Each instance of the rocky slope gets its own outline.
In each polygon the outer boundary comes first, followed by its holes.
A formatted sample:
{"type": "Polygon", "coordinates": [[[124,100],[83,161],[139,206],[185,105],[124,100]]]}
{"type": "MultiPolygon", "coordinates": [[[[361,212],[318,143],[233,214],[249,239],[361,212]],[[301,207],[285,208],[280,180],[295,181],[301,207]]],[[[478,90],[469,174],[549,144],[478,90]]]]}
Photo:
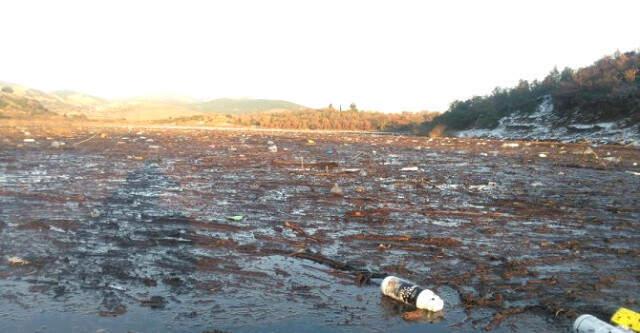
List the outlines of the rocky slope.
{"type": "Polygon", "coordinates": [[[570,116],[562,115],[555,111],[552,95],[544,95],[534,113],[516,112],[504,117],[499,120],[499,125],[492,129],[471,129],[455,132],[458,137],[478,137],[512,139],[543,140],[558,140],[568,142],[573,142],[585,140],[594,142],[628,144],[640,146],[640,124],[629,117],[607,122],[583,122],[570,116]]]}

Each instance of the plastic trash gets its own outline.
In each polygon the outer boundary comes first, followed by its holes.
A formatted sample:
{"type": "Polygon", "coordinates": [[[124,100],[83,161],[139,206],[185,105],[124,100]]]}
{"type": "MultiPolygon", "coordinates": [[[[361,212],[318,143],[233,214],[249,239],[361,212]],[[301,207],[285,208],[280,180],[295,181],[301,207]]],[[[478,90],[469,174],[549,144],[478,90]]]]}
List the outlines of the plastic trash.
{"type": "Polygon", "coordinates": [[[269,144],[268,149],[271,153],[277,153],[278,151],[278,147],[275,145],[270,145],[269,144]]]}
{"type": "Polygon", "coordinates": [[[622,328],[614,326],[591,315],[586,314],[578,317],[575,321],[573,327],[573,333],[630,333],[631,331],[626,330],[622,328]]]}
{"type": "Polygon", "coordinates": [[[116,284],[111,284],[110,283],[109,288],[120,291],[125,291],[128,290],[124,287],[116,284]]]}
{"type": "Polygon", "coordinates": [[[341,187],[336,183],[335,183],[331,189],[330,192],[335,195],[343,195],[343,191],[341,187]]]}
{"type": "Polygon", "coordinates": [[[53,226],[49,226],[49,228],[52,232],[53,231],[61,233],[66,233],[66,231],[64,229],[53,226]]]}
{"type": "Polygon", "coordinates": [[[611,319],[611,322],[623,328],[628,329],[634,332],[640,332],[640,313],[635,312],[627,308],[621,307],[614,314],[611,319]]]}
{"type": "Polygon", "coordinates": [[[407,304],[412,305],[419,309],[422,309],[434,312],[440,311],[444,308],[444,303],[442,299],[432,291],[428,289],[424,289],[411,282],[399,278],[394,276],[388,276],[381,282],[381,291],[384,295],[407,304]]]}
{"type": "Polygon", "coordinates": [[[417,166],[412,166],[410,167],[404,167],[399,170],[401,171],[417,171],[419,170],[417,166]]]}
{"type": "Polygon", "coordinates": [[[19,257],[15,256],[11,256],[7,258],[8,263],[11,265],[19,266],[31,264],[30,263],[29,261],[19,257]]]}
{"type": "Polygon", "coordinates": [[[232,216],[227,216],[227,219],[234,221],[240,221],[244,219],[244,216],[242,215],[236,215],[232,216]]]}
{"type": "Polygon", "coordinates": [[[590,147],[588,147],[581,153],[584,155],[596,155],[595,151],[590,147]]]}

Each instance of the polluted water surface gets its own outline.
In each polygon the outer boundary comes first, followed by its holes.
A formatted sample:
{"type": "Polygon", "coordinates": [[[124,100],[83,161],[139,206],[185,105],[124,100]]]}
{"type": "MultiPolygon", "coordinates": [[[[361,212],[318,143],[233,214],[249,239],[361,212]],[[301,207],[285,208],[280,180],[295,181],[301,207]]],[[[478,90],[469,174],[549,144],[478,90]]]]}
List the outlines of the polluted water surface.
{"type": "Polygon", "coordinates": [[[319,332],[482,332],[559,332],[568,330],[579,314],[587,313],[605,319],[620,306],[638,304],[640,256],[640,153],[635,147],[442,138],[436,139],[367,134],[250,131],[242,132],[175,129],[71,128],[62,133],[43,127],[29,128],[29,138],[19,129],[4,127],[0,144],[0,332],[125,332],[253,332],[276,331],[319,332]],[[379,285],[387,275],[397,276],[429,290],[443,300],[444,310],[433,314],[382,295],[379,285]]]}

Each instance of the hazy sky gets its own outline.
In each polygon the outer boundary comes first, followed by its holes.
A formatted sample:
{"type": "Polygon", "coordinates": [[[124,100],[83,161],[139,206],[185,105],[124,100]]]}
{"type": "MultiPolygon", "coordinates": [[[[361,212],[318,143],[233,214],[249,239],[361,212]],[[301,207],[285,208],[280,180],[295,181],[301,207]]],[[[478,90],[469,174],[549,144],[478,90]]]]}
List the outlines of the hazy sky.
{"type": "Polygon", "coordinates": [[[354,102],[361,108],[389,111],[408,110],[444,110],[452,100],[490,92],[496,86],[511,86],[521,79],[541,78],[554,66],[583,66],[618,49],[625,51],[640,47],[639,0],[565,1],[476,1],[332,1],[267,1],[263,0],[231,1],[169,1],[9,0],[0,5],[0,81],[8,81],[46,90],[72,89],[107,97],[121,97],[168,93],[199,98],[248,97],[287,99],[313,107],[354,102]]]}

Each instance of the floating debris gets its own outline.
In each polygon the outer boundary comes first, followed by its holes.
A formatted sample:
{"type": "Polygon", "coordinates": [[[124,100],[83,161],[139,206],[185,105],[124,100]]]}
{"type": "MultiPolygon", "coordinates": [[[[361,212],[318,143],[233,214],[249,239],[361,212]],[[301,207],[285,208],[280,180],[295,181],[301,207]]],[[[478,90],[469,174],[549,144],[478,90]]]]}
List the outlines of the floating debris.
{"type": "Polygon", "coordinates": [[[66,233],[66,231],[64,229],[56,227],[57,226],[49,226],[49,228],[52,232],[53,231],[61,233],[66,233]]]}
{"type": "Polygon", "coordinates": [[[640,332],[640,313],[634,311],[623,307],[621,307],[615,312],[611,318],[611,322],[622,328],[636,332],[640,332]]]}
{"type": "Polygon", "coordinates": [[[109,288],[120,291],[125,291],[128,289],[123,286],[114,284],[110,284],[109,287],[109,288]]]}
{"type": "Polygon", "coordinates": [[[442,299],[432,291],[428,289],[424,289],[406,280],[401,279],[394,276],[388,276],[381,282],[381,291],[384,295],[407,304],[414,306],[419,309],[435,312],[441,311],[444,307],[444,303],[442,299]]]}
{"type": "Polygon", "coordinates": [[[619,327],[614,326],[591,315],[587,314],[582,315],[576,319],[573,325],[573,333],[631,333],[627,330],[619,327]]]}
{"type": "Polygon", "coordinates": [[[27,260],[17,256],[11,256],[7,258],[7,260],[10,265],[17,266],[27,265],[31,262],[27,260]]]}
{"type": "Polygon", "coordinates": [[[64,142],[56,141],[52,141],[51,143],[51,147],[54,148],[59,148],[65,145],[65,143],[64,142]]]}
{"type": "Polygon", "coordinates": [[[331,193],[334,195],[342,196],[343,195],[343,191],[341,187],[340,187],[336,182],[330,190],[330,194],[331,193]]]}
{"type": "Polygon", "coordinates": [[[146,299],[140,300],[140,304],[143,306],[149,307],[153,309],[159,309],[164,308],[164,307],[167,303],[167,302],[164,297],[160,296],[152,296],[148,299],[146,299]]]}
{"type": "Polygon", "coordinates": [[[601,159],[604,160],[608,162],[617,163],[621,163],[622,159],[620,157],[616,157],[608,156],[610,157],[605,157],[601,159]]]}

